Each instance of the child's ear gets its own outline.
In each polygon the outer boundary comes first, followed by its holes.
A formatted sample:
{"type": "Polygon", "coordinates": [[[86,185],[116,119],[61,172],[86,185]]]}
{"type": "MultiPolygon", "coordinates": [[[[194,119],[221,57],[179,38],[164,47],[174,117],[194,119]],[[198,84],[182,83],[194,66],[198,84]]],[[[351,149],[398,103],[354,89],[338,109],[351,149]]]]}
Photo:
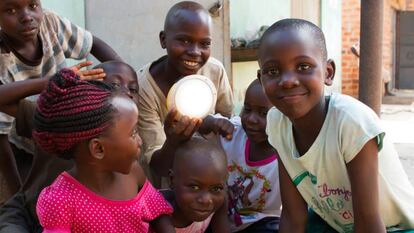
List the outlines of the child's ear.
{"type": "Polygon", "coordinates": [[[104,158],[104,147],[101,141],[97,138],[94,138],[90,140],[88,145],[90,154],[96,159],[98,159],[100,160],[104,158]]]}
{"type": "Polygon", "coordinates": [[[160,43],[161,46],[164,50],[166,47],[166,38],[165,31],[160,31],[159,35],[160,43]]]}
{"type": "Polygon", "coordinates": [[[336,66],[333,60],[332,59],[328,59],[327,61],[326,68],[325,81],[325,85],[330,86],[332,85],[334,79],[336,68],[336,66]]]}

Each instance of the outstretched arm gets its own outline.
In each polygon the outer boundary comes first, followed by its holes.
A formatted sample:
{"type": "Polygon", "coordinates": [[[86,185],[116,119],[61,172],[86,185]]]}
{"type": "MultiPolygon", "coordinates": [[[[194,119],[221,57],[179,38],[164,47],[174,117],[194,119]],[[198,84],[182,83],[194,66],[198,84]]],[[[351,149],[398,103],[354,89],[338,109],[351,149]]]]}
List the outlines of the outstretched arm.
{"type": "Polygon", "coordinates": [[[23,81],[15,82],[8,84],[0,85],[0,112],[3,112],[11,116],[16,117],[18,106],[19,101],[25,97],[33,95],[38,94],[45,88],[47,84],[49,79],[43,78],[39,78],[37,79],[31,79],[23,81]]]}
{"type": "Polygon", "coordinates": [[[103,62],[107,61],[112,60],[122,61],[122,59],[109,45],[99,38],[95,36],[93,36],[93,44],[91,50],[91,54],[96,57],[99,61],[103,62]]]}
{"type": "MultiPolygon", "coordinates": [[[[3,112],[11,116],[16,117],[18,106],[19,101],[29,96],[35,95],[41,93],[48,83],[49,78],[40,78],[36,79],[31,79],[0,85],[0,112],[3,112]]],[[[94,79],[98,80],[102,80],[105,75],[102,69],[82,70],[81,69],[92,64],[90,61],[86,61],[69,68],[80,76],[84,80],[90,80],[94,79]]]]}
{"type": "Polygon", "coordinates": [[[373,232],[386,232],[384,224],[381,219],[379,211],[379,199],[378,174],[378,148],[375,139],[372,139],[367,142],[358,154],[347,164],[347,168],[352,190],[352,199],[354,218],[354,233],[373,232]]]}
{"type": "Polygon", "coordinates": [[[196,118],[190,119],[189,117],[181,115],[178,111],[173,109],[168,114],[165,120],[164,125],[164,129],[166,136],[166,140],[163,145],[160,149],[154,152],[150,162],[150,166],[158,175],[163,176],[168,176],[168,170],[172,167],[174,159],[174,154],[177,147],[180,144],[191,138],[194,133],[199,127],[201,123],[201,119],[196,118]]]}
{"type": "Polygon", "coordinates": [[[226,118],[222,117],[217,117],[212,115],[208,115],[202,122],[199,131],[202,134],[208,134],[212,132],[216,134],[219,134],[224,137],[228,140],[231,140],[232,138],[233,133],[234,129],[234,125],[226,118]]]}
{"type": "Polygon", "coordinates": [[[279,170],[280,186],[282,202],[283,209],[282,210],[280,226],[279,231],[281,233],[304,233],[306,228],[307,218],[307,205],[306,203],[293,183],[281,160],[279,160],[279,170]]]}

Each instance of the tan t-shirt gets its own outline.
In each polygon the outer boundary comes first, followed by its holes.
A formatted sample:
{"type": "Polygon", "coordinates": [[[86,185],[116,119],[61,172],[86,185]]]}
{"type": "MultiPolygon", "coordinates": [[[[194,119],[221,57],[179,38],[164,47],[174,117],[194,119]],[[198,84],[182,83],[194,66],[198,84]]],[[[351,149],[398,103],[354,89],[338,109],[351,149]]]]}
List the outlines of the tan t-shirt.
{"type": "MultiPolygon", "coordinates": [[[[141,163],[145,165],[149,164],[153,153],[157,150],[161,148],[166,139],[166,136],[164,132],[163,124],[168,113],[166,97],[156,83],[149,70],[152,63],[149,63],[138,71],[139,93],[139,132],[143,142],[143,152],[141,156],[141,163]]],[[[214,84],[217,90],[217,101],[215,107],[215,112],[219,113],[226,116],[231,116],[233,111],[233,97],[231,87],[225,70],[221,62],[214,58],[210,57],[206,64],[201,68],[197,74],[203,75],[209,78],[214,84]]],[[[155,62],[158,62],[166,58],[165,56],[155,62]]]]}

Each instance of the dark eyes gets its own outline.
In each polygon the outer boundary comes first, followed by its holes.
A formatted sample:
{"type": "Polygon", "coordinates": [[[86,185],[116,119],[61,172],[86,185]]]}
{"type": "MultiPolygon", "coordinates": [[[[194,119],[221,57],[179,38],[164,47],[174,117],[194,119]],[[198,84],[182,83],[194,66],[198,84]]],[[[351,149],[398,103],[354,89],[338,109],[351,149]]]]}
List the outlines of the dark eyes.
{"type": "Polygon", "coordinates": [[[136,138],[137,137],[139,133],[138,134],[139,129],[138,131],[138,126],[136,126],[133,131],[131,135],[133,137],[131,138],[136,138]]]}
{"type": "MultiPolygon", "coordinates": [[[[139,93],[138,92],[138,88],[134,87],[129,87],[128,89],[130,93],[135,94],[139,93]]],[[[118,89],[122,89],[121,84],[116,82],[112,82],[111,84],[114,88],[118,89]]]]}
{"type": "Polygon", "coordinates": [[[138,92],[139,92],[137,88],[129,88],[130,93],[133,94],[138,94],[138,92]]]}
{"type": "Polygon", "coordinates": [[[197,185],[190,185],[190,189],[193,191],[197,191],[201,188],[197,185]]]}
{"type": "Polygon", "coordinates": [[[16,10],[14,9],[7,9],[6,12],[10,14],[15,14],[16,12],[16,10]]]}
{"type": "Polygon", "coordinates": [[[110,84],[117,89],[120,89],[121,85],[119,83],[113,82],[110,84]]]}
{"type": "MultiPolygon", "coordinates": [[[[218,193],[222,191],[223,190],[225,189],[221,186],[213,186],[215,187],[211,187],[209,191],[213,193],[218,193]]],[[[200,191],[201,189],[199,185],[189,185],[188,187],[193,191],[200,191]]]]}
{"type": "Polygon", "coordinates": [[[32,4],[29,6],[33,9],[35,9],[39,7],[39,5],[37,4],[32,4]]]}
{"type": "Polygon", "coordinates": [[[213,193],[217,193],[222,191],[224,188],[219,186],[211,188],[211,190],[213,193]]]}
{"type": "MultiPolygon", "coordinates": [[[[199,46],[205,48],[209,48],[211,45],[211,41],[203,41],[205,42],[201,42],[200,41],[199,46]]],[[[177,40],[179,41],[183,44],[188,45],[193,43],[195,43],[191,41],[191,40],[183,38],[177,40]]]]}
{"type": "Polygon", "coordinates": [[[271,77],[275,77],[280,75],[280,70],[275,68],[272,68],[268,69],[264,69],[263,71],[263,75],[269,76],[271,77]]]}
{"type": "Polygon", "coordinates": [[[260,115],[266,117],[267,115],[267,111],[263,111],[259,112],[260,115]]]}
{"type": "Polygon", "coordinates": [[[204,47],[210,47],[211,45],[211,41],[205,41],[207,42],[202,42],[201,46],[202,45],[204,47]]]}
{"type": "MultiPolygon", "coordinates": [[[[281,73],[280,69],[276,68],[267,68],[262,70],[262,75],[270,77],[277,77],[281,75],[281,73]]],[[[308,71],[313,67],[310,64],[302,63],[296,67],[296,70],[300,72],[304,72],[308,71]]]]}
{"type": "Polygon", "coordinates": [[[297,69],[299,71],[306,71],[310,69],[312,67],[310,65],[306,64],[300,64],[297,69]]]}
{"type": "MultiPolygon", "coordinates": [[[[12,8],[8,8],[10,9],[6,9],[6,13],[10,14],[14,14],[16,13],[16,9],[12,8]]],[[[35,3],[33,3],[29,5],[30,9],[34,9],[33,10],[38,8],[39,6],[39,4],[35,3]]]]}
{"type": "Polygon", "coordinates": [[[190,41],[187,39],[181,38],[179,39],[178,39],[181,43],[186,44],[190,44],[190,41]]]}

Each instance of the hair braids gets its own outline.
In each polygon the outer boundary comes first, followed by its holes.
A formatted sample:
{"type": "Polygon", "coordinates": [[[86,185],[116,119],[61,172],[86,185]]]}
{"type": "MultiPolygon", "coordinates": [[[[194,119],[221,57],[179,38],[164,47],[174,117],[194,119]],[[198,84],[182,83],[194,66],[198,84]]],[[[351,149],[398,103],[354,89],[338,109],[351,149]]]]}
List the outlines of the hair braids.
{"type": "Polygon", "coordinates": [[[43,91],[39,97],[34,118],[34,124],[33,137],[38,145],[46,152],[51,154],[64,155],[73,149],[75,145],[83,141],[99,136],[109,126],[113,116],[114,109],[110,102],[113,88],[105,83],[96,81],[86,81],[80,80],[72,70],[64,69],[50,79],[47,89],[43,91]]]}

